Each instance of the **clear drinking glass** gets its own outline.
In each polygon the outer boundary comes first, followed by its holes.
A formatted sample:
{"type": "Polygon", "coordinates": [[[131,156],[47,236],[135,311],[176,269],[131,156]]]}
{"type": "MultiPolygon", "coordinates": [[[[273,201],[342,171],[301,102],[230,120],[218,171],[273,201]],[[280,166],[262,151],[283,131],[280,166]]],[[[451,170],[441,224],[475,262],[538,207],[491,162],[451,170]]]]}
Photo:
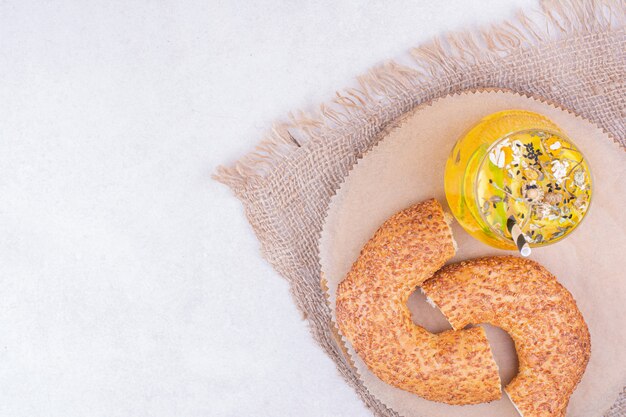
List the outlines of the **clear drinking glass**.
{"type": "Polygon", "coordinates": [[[588,211],[592,194],[592,181],[590,169],[582,153],[558,126],[543,115],[523,110],[506,110],[485,117],[457,141],[447,161],[444,180],[446,197],[452,212],[463,228],[478,240],[500,249],[517,249],[506,224],[508,218],[513,216],[531,247],[543,246],[561,240],[574,230],[588,211]]]}

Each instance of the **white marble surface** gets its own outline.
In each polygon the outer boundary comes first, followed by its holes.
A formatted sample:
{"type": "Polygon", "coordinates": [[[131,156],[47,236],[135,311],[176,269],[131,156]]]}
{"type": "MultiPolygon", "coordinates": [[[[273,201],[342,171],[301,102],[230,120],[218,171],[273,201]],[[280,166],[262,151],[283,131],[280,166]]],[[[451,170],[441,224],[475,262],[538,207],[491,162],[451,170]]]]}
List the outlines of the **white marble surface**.
{"type": "Polygon", "coordinates": [[[259,2],[227,1],[133,1],[83,2],[5,1],[0,3],[0,416],[23,416],[368,416],[368,411],[337,373],[334,365],[313,342],[290,297],[288,286],[259,255],[258,245],[238,202],[226,187],[209,179],[217,164],[233,161],[252,147],[274,119],[293,109],[312,108],[371,66],[441,32],[510,18],[517,7],[534,8],[533,0],[375,1],[265,1],[259,2]]]}

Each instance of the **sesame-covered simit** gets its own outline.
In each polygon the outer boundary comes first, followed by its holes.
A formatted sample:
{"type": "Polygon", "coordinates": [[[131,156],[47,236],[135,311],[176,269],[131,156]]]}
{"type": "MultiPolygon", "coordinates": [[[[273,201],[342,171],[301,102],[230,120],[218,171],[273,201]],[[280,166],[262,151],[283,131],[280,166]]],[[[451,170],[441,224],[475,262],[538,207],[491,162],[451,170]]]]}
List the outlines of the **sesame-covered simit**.
{"type": "Polygon", "coordinates": [[[589,359],[591,346],[589,331],[572,295],[544,267],[530,260],[508,256],[499,256],[472,260],[446,266],[422,285],[422,290],[440,309],[455,329],[461,329],[472,323],[490,323],[507,331],[514,341],[519,361],[518,374],[504,389],[523,417],[560,417],[565,415],[568,402],[571,395],[582,377],[589,359]]]}
{"type": "Polygon", "coordinates": [[[497,366],[492,356],[484,330],[479,327],[433,334],[413,323],[407,305],[407,300],[412,292],[455,255],[455,245],[441,206],[436,200],[428,200],[397,213],[385,222],[365,246],[351,270],[338,287],[336,313],[339,328],[372,372],[385,382],[433,401],[459,405],[493,401],[501,397],[500,382],[497,366]]]}

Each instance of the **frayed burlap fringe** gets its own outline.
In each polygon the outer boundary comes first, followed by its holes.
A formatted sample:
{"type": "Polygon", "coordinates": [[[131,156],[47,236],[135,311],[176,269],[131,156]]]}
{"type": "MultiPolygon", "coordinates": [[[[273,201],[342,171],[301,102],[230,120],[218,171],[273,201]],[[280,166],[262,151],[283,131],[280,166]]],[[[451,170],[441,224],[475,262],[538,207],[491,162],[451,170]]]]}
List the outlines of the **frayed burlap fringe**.
{"type": "MultiPolygon", "coordinates": [[[[556,104],[591,121],[624,147],[626,143],[626,8],[621,0],[552,0],[543,2],[541,10],[518,14],[514,21],[501,23],[485,29],[446,34],[410,51],[403,64],[392,61],[379,65],[356,79],[355,85],[336,93],[334,98],[310,114],[302,111],[289,115],[288,120],[277,123],[254,150],[229,167],[220,167],[214,178],[229,186],[243,202],[246,214],[260,241],[263,255],[290,283],[295,302],[309,322],[313,336],[335,362],[341,374],[377,416],[398,416],[366,392],[344,357],[333,333],[329,310],[320,287],[317,241],[330,198],[356,160],[375,144],[390,123],[416,106],[446,95],[468,90],[484,89],[509,90],[556,104]]],[[[622,393],[617,403],[606,415],[612,417],[626,415],[626,393],[622,393]]]]}
{"type": "MultiPolygon", "coordinates": [[[[289,121],[278,122],[255,149],[230,167],[219,167],[215,179],[238,191],[245,183],[265,174],[280,160],[289,157],[290,153],[311,140],[321,140],[325,137],[344,133],[360,126],[364,120],[372,120],[383,107],[396,101],[409,100],[417,102],[415,95],[421,90],[427,90],[432,81],[441,77],[457,77],[464,72],[483,63],[501,59],[530,47],[560,40],[567,40],[576,35],[591,37],[595,34],[611,30],[623,30],[626,20],[626,6],[619,0],[601,0],[580,2],[569,0],[545,2],[538,17],[520,10],[515,21],[500,23],[486,29],[446,34],[410,51],[412,65],[401,65],[391,60],[370,70],[367,74],[357,77],[358,86],[338,92],[333,100],[320,106],[319,110],[312,115],[302,111],[289,114],[289,121]]],[[[588,118],[624,145],[625,122],[626,114],[615,113],[613,118],[588,118]]],[[[623,91],[625,81],[622,74],[617,74],[610,82],[595,86],[594,93],[600,95],[608,91],[623,91]]],[[[532,91],[531,95],[543,96],[546,91],[532,91]]],[[[509,87],[503,86],[485,85],[476,87],[509,87]]],[[[553,96],[559,98],[558,92],[553,92],[553,96]]],[[[594,112],[593,116],[600,116],[600,112],[594,112]]]]}

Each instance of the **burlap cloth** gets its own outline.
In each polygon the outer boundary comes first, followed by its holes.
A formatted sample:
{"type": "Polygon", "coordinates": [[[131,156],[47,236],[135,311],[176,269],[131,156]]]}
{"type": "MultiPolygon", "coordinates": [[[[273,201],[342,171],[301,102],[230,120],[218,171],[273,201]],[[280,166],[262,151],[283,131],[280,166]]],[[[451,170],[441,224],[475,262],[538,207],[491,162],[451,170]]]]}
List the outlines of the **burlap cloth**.
{"type": "MultiPolygon", "coordinates": [[[[290,115],[290,121],[277,124],[256,149],[231,166],[219,168],[215,178],[231,188],[244,205],[246,214],[260,241],[263,255],[290,283],[295,302],[309,323],[314,339],[336,363],[339,371],[376,416],[399,416],[372,396],[360,383],[352,367],[346,361],[336,341],[329,310],[321,287],[317,243],[330,198],[353,164],[379,140],[381,135],[393,120],[418,105],[455,92],[487,88],[504,89],[547,100],[578,114],[600,127],[624,148],[626,144],[626,6],[619,0],[597,1],[545,1],[541,11],[519,13],[516,21],[503,23],[484,30],[447,34],[410,51],[410,65],[387,62],[358,77],[355,85],[337,94],[335,99],[312,114],[300,113],[290,115]]],[[[626,416],[626,390],[605,416],[626,416]]]]}

